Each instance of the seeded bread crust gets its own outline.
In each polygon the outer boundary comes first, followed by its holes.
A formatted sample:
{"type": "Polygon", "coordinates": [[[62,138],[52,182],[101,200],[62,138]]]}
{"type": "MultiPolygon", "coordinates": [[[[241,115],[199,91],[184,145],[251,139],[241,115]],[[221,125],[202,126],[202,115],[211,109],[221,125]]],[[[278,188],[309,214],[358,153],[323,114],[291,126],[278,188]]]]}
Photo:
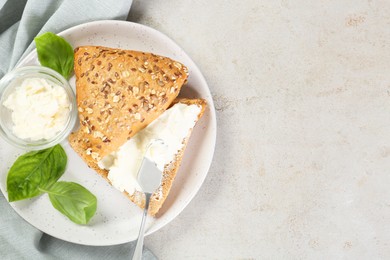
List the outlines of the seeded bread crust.
{"type": "Polygon", "coordinates": [[[82,46],[75,49],[74,58],[76,82],[76,95],[80,124],[80,129],[70,135],[69,140],[72,147],[90,167],[98,171],[97,162],[106,155],[114,151],[140,130],[145,127],[167,109],[178,95],[182,86],[186,82],[188,75],[188,69],[182,64],[169,58],[149,53],[127,50],[116,49],[98,46],[82,46]]]}

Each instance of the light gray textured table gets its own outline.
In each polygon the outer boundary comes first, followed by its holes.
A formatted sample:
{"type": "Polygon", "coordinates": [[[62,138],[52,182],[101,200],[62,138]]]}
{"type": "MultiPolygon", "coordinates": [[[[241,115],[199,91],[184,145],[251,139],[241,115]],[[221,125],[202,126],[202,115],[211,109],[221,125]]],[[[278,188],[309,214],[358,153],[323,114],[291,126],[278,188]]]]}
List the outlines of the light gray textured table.
{"type": "Polygon", "coordinates": [[[214,161],[204,185],[188,207],[173,222],[146,238],[146,244],[160,259],[390,259],[390,1],[351,0],[343,1],[298,1],[277,0],[213,1],[201,0],[135,1],[129,19],[152,27],[171,37],[192,57],[206,77],[215,101],[218,119],[218,135],[214,161]]]}

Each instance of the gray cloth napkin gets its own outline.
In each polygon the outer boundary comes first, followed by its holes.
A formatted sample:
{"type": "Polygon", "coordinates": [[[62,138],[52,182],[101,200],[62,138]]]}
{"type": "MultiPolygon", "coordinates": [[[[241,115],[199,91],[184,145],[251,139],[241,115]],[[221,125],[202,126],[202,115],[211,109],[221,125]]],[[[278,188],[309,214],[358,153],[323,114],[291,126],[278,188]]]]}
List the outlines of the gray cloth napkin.
{"type": "MultiPolygon", "coordinates": [[[[125,20],[133,0],[90,0],[86,1],[80,0],[0,0],[0,78],[7,72],[12,69],[20,59],[34,48],[33,39],[38,34],[48,31],[56,33],[76,25],[90,21],[109,19],[125,20]]],[[[10,206],[4,197],[0,192],[0,259],[126,259],[130,259],[135,245],[131,243],[115,246],[93,247],[74,244],[57,239],[41,232],[23,220],[10,206]]],[[[143,259],[156,259],[154,255],[145,248],[143,259]]]]}

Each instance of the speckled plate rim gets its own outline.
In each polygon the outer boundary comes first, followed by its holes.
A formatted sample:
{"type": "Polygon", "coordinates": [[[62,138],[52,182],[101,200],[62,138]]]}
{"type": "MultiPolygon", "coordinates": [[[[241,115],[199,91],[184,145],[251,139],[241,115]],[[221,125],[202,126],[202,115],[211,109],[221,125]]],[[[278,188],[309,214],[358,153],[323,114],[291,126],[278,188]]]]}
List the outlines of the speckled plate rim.
{"type": "MultiPolygon", "coordinates": [[[[189,142],[180,168],[170,194],[157,218],[149,218],[146,233],[148,235],[158,230],[173,220],[190,202],[199,190],[205,179],[210,168],[214,152],[217,131],[215,110],[211,94],[205,79],[199,69],[189,56],[173,41],[161,32],[147,26],[131,22],[110,20],[104,20],[82,24],[68,29],[58,34],[68,40],[75,48],[73,36],[81,32],[90,33],[95,30],[94,34],[95,40],[100,29],[105,34],[111,34],[113,38],[108,40],[106,45],[104,39],[88,42],[83,45],[100,45],[151,52],[170,57],[184,63],[189,69],[190,74],[187,85],[179,96],[193,98],[203,98],[208,102],[208,107],[204,115],[195,128],[189,142]],[[129,43],[126,43],[126,36],[114,34],[118,29],[126,32],[136,34],[146,45],[144,46],[138,42],[131,48],[133,39],[129,39],[129,43]],[[116,38],[120,38],[119,43],[114,44],[116,38]],[[166,47],[160,47],[160,42],[164,43],[166,47]],[[154,47],[152,39],[157,40],[154,47]]],[[[129,222],[124,221],[122,225],[125,233],[117,231],[108,235],[103,231],[100,235],[99,226],[110,222],[109,217],[105,218],[104,212],[100,212],[95,222],[86,226],[77,226],[66,219],[61,215],[54,213],[50,214],[51,221],[60,221],[62,226],[42,224],[45,220],[49,221],[47,216],[40,221],[33,218],[35,205],[41,203],[46,210],[47,202],[40,202],[49,199],[42,196],[38,198],[10,204],[18,214],[33,226],[50,235],[69,242],[86,245],[100,246],[120,244],[132,241],[136,239],[142,211],[125,199],[120,198],[121,194],[112,195],[119,200],[119,204],[129,203],[130,210],[123,210],[118,213],[122,216],[128,212],[135,214],[129,222]],[[136,224],[127,236],[126,230],[129,223],[136,224]],[[93,237],[90,229],[94,230],[93,237]],[[116,232],[120,234],[115,236],[116,232]]],[[[78,182],[97,194],[99,204],[99,192],[102,187],[110,192],[115,193],[101,177],[94,173],[86,183],[78,182]],[[97,185],[99,189],[94,189],[97,185]]],[[[38,64],[36,50],[34,50],[16,65],[19,67],[27,65],[38,64]]],[[[0,181],[0,189],[7,198],[5,175],[3,172],[0,181]]],[[[75,176],[66,172],[61,179],[74,181],[75,176]]],[[[68,165],[73,159],[80,163],[80,159],[68,154],[68,165]]],[[[64,145],[67,152],[72,151],[66,141],[64,145]]],[[[23,151],[12,151],[13,158],[23,151]]],[[[74,77],[70,81],[74,89],[74,77]]],[[[56,211],[48,207],[47,211],[56,211]]]]}

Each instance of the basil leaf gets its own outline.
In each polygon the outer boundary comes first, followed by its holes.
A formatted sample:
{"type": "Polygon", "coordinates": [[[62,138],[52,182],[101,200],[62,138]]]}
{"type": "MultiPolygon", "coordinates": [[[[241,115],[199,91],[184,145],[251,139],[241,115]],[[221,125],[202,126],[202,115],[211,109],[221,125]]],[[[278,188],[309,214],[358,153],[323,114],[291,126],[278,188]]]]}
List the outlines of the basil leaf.
{"type": "Polygon", "coordinates": [[[96,212],[97,204],[97,199],[92,193],[82,186],[76,183],[72,182],[65,182],[61,181],[56,183],[47,190],[45,190],[49,195],[50,200],[53,206],[59,211],[66,216],[72,221],[78,224],[87,224],[96,212]]]}
{"type": "Polygon", "coordinates": [[[17,159],[8,172],[7,181],[8,200],[11,202],[33,197],[41,194],[42,192],[39,188],[47,188],[54,184],[63,174],[65,170],[67,162],[67,157],[65,152],[59,144],[55,146],[44,150],[29,152],[17,158],[17,159]]]}
{"type": "Polygon", "coordinates": [[[54,34],[50,32],[47,32],[34,38],[37,50],[38,58],[42,66],[48,67],[58,72],[68,80],[73,70],[74,64],[74,54],[72,46],[63,38],[54,34]]]}

